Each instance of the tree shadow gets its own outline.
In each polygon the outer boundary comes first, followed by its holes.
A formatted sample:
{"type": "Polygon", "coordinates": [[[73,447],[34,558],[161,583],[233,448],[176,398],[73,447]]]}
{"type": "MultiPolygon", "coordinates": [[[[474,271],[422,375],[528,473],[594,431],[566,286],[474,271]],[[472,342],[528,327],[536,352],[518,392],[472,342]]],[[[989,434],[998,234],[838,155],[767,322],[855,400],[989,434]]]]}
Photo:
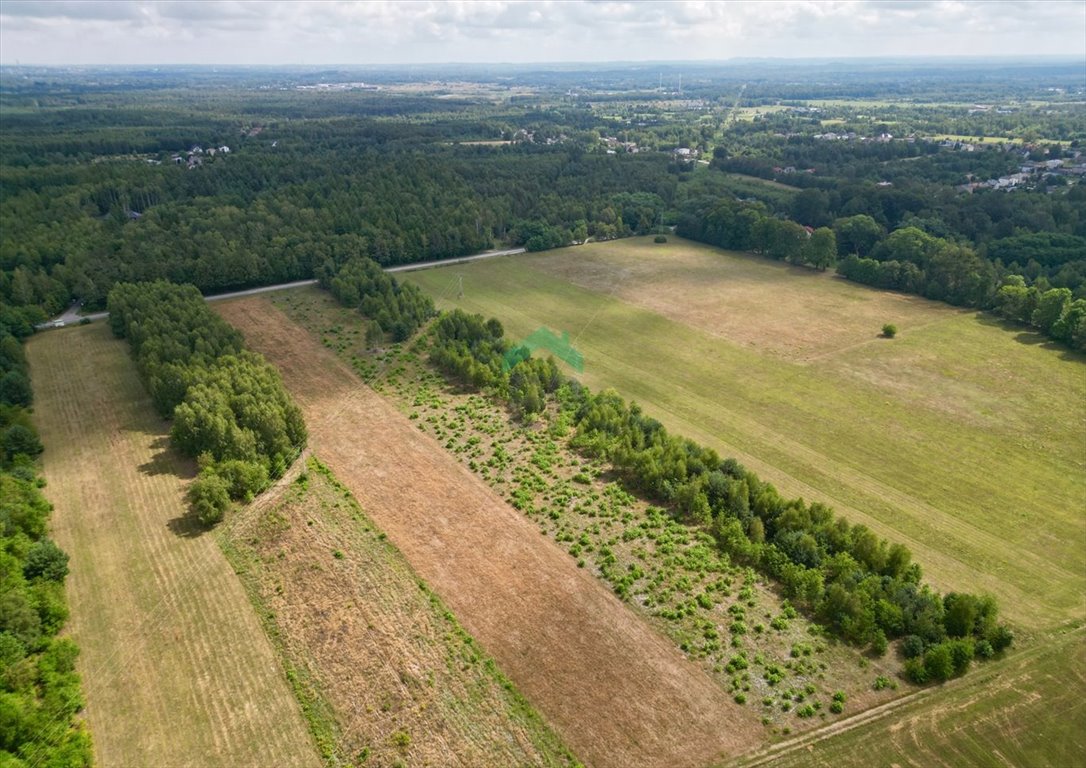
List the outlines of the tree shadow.
{"type": "Polygon", "coordinates": [[[1004,333],[1011,334],[1018,343],[1043,349],[1048,350],[1059,355],[1061,359],[1082,362],[1086,362],[1086,355],[1069,348],[1065,345],[1052,339],[1033,329],[1016,322],[1010,321],[987,312],[977,312],[974,317],[979,324],[986,326],[1000,329],[1004,333]]]}
{"type": "Polygon", "coordinates": [[[183,514],[168,521],[167,526],[170,531],[176,535],[183,538],[197,538],[207,533],[209,529],[204,525],[190,509],[186,508],[186,510],[183,514]]]}
{"type": "Polygon", "coordinates": [[[149,461],[138,466],[139,471],[149,476],[172,475],[181,479],[190,479],[195,476],[195,468],[193,464],[179,456],[171,447],[168,435],[160,435],[153,440],[150,447],[156,452],[149,461]]]}
{"type": "MultiPolygon", "coordinates": [[[[178,455],[171,447],[168,435],[158,435],[150,445],[155,452],[150,460],[138,466],[139,471],[149,476],[172,476],[184,481],[191,480],[196,474],[194,463],[178,455]]],[[[186,538],[197,538],[209,530],[202,524],[194,513],[189,509],[187,499],[182,501],[184,508],[181,514],[167,521],[167,527],[175,535],[186,538]]]]}

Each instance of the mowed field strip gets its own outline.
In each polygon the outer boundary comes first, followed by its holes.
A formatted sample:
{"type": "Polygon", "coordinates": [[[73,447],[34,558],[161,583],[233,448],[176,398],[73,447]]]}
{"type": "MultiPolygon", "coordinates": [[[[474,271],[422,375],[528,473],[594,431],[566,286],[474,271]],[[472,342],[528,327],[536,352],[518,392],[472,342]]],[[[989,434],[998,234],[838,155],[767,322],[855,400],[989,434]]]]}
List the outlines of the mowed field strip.
{"type": "Polygon", "coordinates": [[[734,705],[724,691],[608,591],[594,576],[577,568],[572,559],[390,404],[359,381],[350,368],[263,298],[252,298],[215,305],[216,310],[244,333],[248,344],[276,364],[306,417],[312,449],[353,493],[364,509],[531,702],[580,758],[593,766],[621,768],[701,766],[714,759],[737,755],[761,741],[762,728],[755,713],[734,705]]]}
{"type": "Polygon", "coordinates": [[[677,432],[736,457],[787,494],[822,501],[891,540],[907,544],[931,581],[944,590],[963,589],[997,595],[1004,614],[1021,628],[1035,630],[1082,618],[1086,571],[1082,566],[1086,526],[1086,373],[1081,355],[1039,346],[976,314],[921,299],[850,284],[838,278],[679,240],[663,245],[638,237],[407,275],[438,299],[442,308],[455,306],[501,319],[510,338],[523,338],[541,326],[568,332],[585,359],[584,382],[595,389],[612,386],[677,432]],[[884,321],[899,326],[896,340],[877,338],[884,321]],[[457,298],[459,275],[463,275],[464,297],[457,298]]]}
{"type": "Polygon", "coordinates": [[[67,628],[82,650],[79,661],[97,764],[103,766],[229,767],[282,765],[320,766],[316,751],[282,669],[232,569],[211,535],[198,535],[183,523],[185,479],[194,469],[167,449],[167,425],[156,416],[123,342],[114,339],[105,323],[36,335],[27,346],[35,390],[35,420],[46,448],[43,459],[47,498],[56,506],[51,521],[54,537],[71,556],[68,592],[72,615],[67,628]]]}

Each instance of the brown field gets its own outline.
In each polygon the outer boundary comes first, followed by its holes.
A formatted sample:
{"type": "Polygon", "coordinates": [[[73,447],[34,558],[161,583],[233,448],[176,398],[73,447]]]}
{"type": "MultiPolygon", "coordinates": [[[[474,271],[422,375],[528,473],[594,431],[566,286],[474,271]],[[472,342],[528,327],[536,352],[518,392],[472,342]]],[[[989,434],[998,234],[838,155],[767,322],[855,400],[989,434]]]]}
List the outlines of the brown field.
{"type": "Polygon", "coordinates": [[[761,739],[761,727],[753,713],[733,705],[723,690],[615,598],[590,574],[578,569],[565,552],[539,534],[535,527],[376,393],[360,384],[349,368],[264,299],[254,298],[220,304],[215,309],[245,333],[249,345],[277,364],[306,417],[312,450],[320,455],[422,577],[441,595],[465,626],[581,759],[595,766],[693,766],[739,754],[761,739]]]}
{"type": "Polygon", "coordinates": [[[72,612],[67,628],[82,650],[79,661],[97,764],[104,766],[316,766],[321,765],[297,704],[243,589],[212,537],[199,535],[183,522],[185,479],[193,469],[167,449],[167,425],[156,417],[122,341],[114,340],[105,324],[39,334],[28,345],[36,399],[35,420],[47,449],[43,458],[47,497],[54,504],[53,535],[71,557],[68,593],[72,612]]]}
{"type": "Polygon", "coordinates": [[[719,250],[682,241],[663,249],[650,238],[635,238],[556,250],[531,259],[531,267],[588,290],[604,293],[741,346],[795,362],[810,362],[866,344],[880,344],[878,333],[884,323],[907,317],[907,325],[898,324],[901,331],[912,331],[926,323],[944,321],[952,314],[972,314],[967,310],[958,310],[914,296],[875,290],[826,274],[772,260],[734,254],[726,261],[719,250]],[[770,290],[774,300],[766,301],[770,290]]]}
{"type": "Polygon", "coordinates": [[[393,765],[399,759],[413,766],[561,766],[573,763],[556,737],[504,682],[439,601],[422,584],[401,555],[320,463],[302,458],[273,490],[230,517],[217,533],[287,664],[297,685],[303,687],[311,716],[320,720],[318,742],[322,751],[336,761],[354,764],[358,755],[367,754],[368,765],[393,765]]]}

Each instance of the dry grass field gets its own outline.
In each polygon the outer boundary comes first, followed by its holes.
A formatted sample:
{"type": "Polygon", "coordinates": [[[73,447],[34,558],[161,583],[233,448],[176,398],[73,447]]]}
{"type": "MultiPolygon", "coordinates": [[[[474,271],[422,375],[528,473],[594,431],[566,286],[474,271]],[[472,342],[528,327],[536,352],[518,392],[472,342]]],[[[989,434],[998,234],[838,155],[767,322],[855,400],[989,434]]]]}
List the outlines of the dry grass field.
{"type": "Polygon", "coordinates": [[[516,511],[375,392],[360,384],[351,369],[263,298],[217,304],[215,309],[245,334],[248,344],[275,362],[306,417],[312,446],[416,571],[450,607],[463,624],[580,758],[595,766],[695,766],[737,754],[760,739],[761,726],[752,712],[733,706],[725,692],[666,639],[657,634],[516,511]]]}
{"type": "Polygon", "coordinates": [[[167,425],[156,417],[122,341],[113,339],[105,323],[39,334],[28,345],[36,399],[35,420],[47,449],[43,458],[47,497],[54,504],[53,535],[71,557],[68,591],[71,613],[68,630],[82,649],[79,661],[97,764],[104,766],[230,767],[282,765],[320,766],[316,750],[279,663],[235,575],[211,535],[200,535],[184,521],[183,489],[193,469],[167,449],[167,425]]]}
{"type": "Polygon", "coordinates": [[[567,766],[575,763],[552,732],[494,669],[493,665],[328,470],[313,458],[300,460],[276,487],[231,517],[216,533],[288,666],[318,733],[318,744],[333,764],[394,765],[398,760],[412,766],[567,766]]]}

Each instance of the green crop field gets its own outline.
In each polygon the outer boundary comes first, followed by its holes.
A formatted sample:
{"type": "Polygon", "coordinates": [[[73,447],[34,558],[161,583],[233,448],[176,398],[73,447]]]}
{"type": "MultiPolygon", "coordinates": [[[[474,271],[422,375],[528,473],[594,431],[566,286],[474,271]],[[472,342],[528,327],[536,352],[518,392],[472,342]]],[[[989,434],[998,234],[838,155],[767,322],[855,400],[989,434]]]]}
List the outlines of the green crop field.
{"type": "Polygon", "coordinates": [[[789,494],[821,500],[890,539],[906,543],[937,586],[992,593],[1019,630],[1036,630],[1083,618],[1086,477],[1084,473],[1086,374],[1082,358],[1044,345],[1030,334],[1001,327],[992,319],[932,302],[850,284],[830,276],[680,241],[658,246],[644,237],[417,272],[409,277],[448,306],[498,316],[512,338],[522,338],[541,326],[568,333],[585,360],[584,382],[594,388],[613,386],[674,430],[736,457],[789,494]],[[895,340],[877,338],[883,321],[901,329],[895,340]],[[458,300],[457,275],[463,275],[464,296],[458,300]]]}

